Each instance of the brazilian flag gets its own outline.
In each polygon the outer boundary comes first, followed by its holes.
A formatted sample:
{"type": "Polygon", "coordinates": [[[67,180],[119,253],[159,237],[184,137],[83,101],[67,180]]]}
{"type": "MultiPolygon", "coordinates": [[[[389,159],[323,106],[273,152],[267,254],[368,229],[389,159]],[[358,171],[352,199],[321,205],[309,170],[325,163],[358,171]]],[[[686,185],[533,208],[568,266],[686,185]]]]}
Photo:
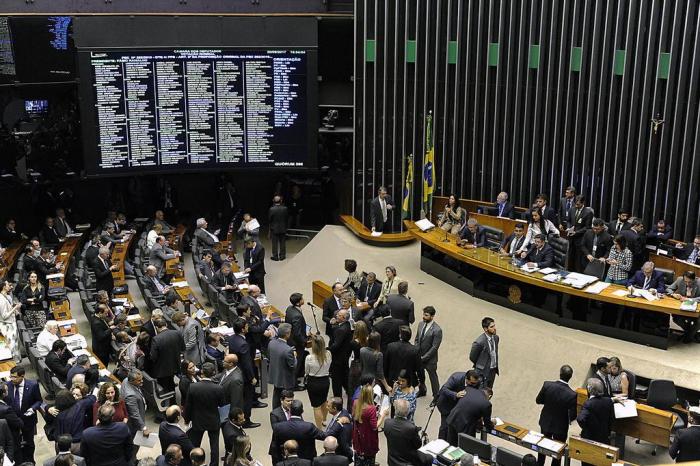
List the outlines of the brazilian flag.
{"type": "Polygon", "coordinates": [[[412,195],[413,175],[413,156],[409,155],[407,158],[407,162],[406,175],[405,186],[403,191],[402,212],[402,219],[411,219],[411,199],[412,195]]]}
{"type": "Polygon", "coordinates": [[[429,218],[431,213],[433,192],[435,188],[435,176],[434,153],[432,118],[432,112],[430,112],[426,119],[426,153],[424,158],[423,175],[423,203],[427,218],[429,218]]]}

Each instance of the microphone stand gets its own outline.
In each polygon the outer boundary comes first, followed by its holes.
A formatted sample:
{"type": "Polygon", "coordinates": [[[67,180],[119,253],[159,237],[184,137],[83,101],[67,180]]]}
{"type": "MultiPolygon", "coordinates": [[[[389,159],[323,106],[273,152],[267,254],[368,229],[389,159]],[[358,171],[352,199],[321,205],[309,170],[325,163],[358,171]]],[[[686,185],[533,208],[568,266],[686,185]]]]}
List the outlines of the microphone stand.
{"type": "Polygon", "coordinates": [[[317,306],[309,302],[310,303],[307,303],[310,307],[312,311],[312,314],[314,319],[314,323],[316,328],[317,334],[320,334],[320,330],[319,329],[315,312],[315,308],[317,308],[317,306]]]}

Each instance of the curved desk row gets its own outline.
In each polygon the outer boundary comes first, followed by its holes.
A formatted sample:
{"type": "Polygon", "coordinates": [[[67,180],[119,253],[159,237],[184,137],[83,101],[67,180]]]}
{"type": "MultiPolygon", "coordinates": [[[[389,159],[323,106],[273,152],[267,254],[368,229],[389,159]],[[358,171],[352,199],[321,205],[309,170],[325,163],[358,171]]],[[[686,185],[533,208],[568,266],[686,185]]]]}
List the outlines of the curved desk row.
{"type": "Polygon", "coordinates": [[[616,338],[649,345],[664,349],[668,348],[669,334],[669,316],[698,317],[698,312],[680,311],[680,302],[670,297],[651,302],[643,298],[628,298],[622,286],[612,284],[597,294],[592,294],[584,289],[575,289],[567,284],[543,281],[541,272],[528,273],[512,265],[509,259],[485,248],[465,249],[458,246],[456,237],[448,234],[446,242],[444,232],[436,229],[423,233],[411,222],[406,222],[410,233],[421,241],[421,269],[474,296],[562,325],[616,338]]]}
{"type": "Polygon", "coordinates": [[[407,244],[415,240],[415,238],[409,232],[405,231],[401,233],[384,233],[378,236],[373,236],[371,230],[354,217],[349,215],[341,215],[340,220],[348,229],[365,242],[372,245],[389,247],[400,246],[407,244]]]}
{"type": "Polygon", "coordinates": [[[0,279],[11,279],[10,274],[12,271],[16,261],[23,251],[28,240],[22,240],[14,242],[7,246],[4,253],[0,258],[0,279]]]}

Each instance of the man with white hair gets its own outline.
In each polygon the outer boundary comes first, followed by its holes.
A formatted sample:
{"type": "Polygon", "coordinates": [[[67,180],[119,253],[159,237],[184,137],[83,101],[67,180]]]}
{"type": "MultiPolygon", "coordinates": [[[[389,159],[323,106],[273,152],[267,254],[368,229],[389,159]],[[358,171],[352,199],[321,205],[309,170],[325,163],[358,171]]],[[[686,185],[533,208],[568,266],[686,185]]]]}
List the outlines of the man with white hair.
{"type": "Polygon", "coordinates": [[[208,223],[204,217],[196,219],[196,224],[197,228],[193,235],[197,238],[199,246],[211,251],[213,262],[219,267],[226,261],[229,259],[227,255],[218,253],[214,250],[214,246],[220,242],[220,238],[216,235],[221,233],[217,230],[214,234],[207,230],[208,226],[208,223]]]}
{"type": "Polygon", "coordinates": [[[111,263],[110,258],[111,250],[107,247],[100,247],[98,256],[94,263],[95,283],[96,291],[105,290],[110,296],[114,288],[114,280],[112,274],[112,272],[118,269],[118,266],[111,263]]]}
{"type": "Polygon", "coordinates": [[[585,401],[577,418],[577,421],[581,428],[581,436],[582,438],[606,444],[610,444],[610,436],[612,423],[614,420],[614,408],[612,399],[608,396],[605,396],[605,391],[603,383],[600,379],[594,378],[589,378],[587,382],[587,389],[589,398],[585,401]]]}
{"type": "Polygon", "coordinates": [[[170,287],[166,285],[160,280],[158,276],[156,267],[150,264],[146,269],[146,274],[144,277],[144,283],[148,290],[155,296],[165,296],[170,291],[170,287]]]}
{"type": "Polygon", "coordinates": [[[508,200],[508,193],[504,192],[500,192],[497,196],[496,201],[496,205],[489,209],[489,213],[496,216],[501,217],[514,218],[514,207],[508,200]]]}
{"type": "Polygon", "coordinates": [[[640,271],[635,272],[632,278],[628,280],[627,284],[631,292],[633,292],[635,288],[643,290],[647,290],[653,295],[665,293],[666,289],[664,275],[662,272],[655,270],[655,264],[649,260],[648,262],[644,263],[640,271]]]}
{"type": "Polygon", "coordinates": [[[336,450],[338,446],[338,440],[333,436],[327,436],[323,442],[324,453],[321,455],[314,458],[313,463],[314,466],[344,466],[349,465],[349,460],[345,456],[336,454],[336,450]]]}
{"type": "Polygon", "coordinates": [[[404,399],[397,399],[394,403],[395,414],[394,418],[385,420],[384,431],[387,440],[388,458],[388,462],[389,466],[397,466],[405,464],[418,465],[428,465],[432,464],[432,457],[417,450],[422,446],[419,434],[419,429],[408,417],[410,407],[408,401],[404,399]]]}
{"type": "Polygon", "coordinates": [[[39,334],[37,337],[36,346],[40,356],[44,357],[52,350],[53,342],[59,339],[57,335],[58,331],[58,326],[56,320],[50,320],[46,322],[43,330],[39,334]]]}

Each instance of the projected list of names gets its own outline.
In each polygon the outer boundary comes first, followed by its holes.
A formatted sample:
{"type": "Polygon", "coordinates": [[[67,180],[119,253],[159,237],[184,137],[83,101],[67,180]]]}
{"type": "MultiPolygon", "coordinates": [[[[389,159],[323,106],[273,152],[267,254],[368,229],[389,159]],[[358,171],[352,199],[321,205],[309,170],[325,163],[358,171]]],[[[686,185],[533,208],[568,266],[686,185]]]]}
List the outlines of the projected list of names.
{"type": "Polygon", "coordinates": [[[91,53],[98,127],[99,169],[107,173],[134,167],[221,167],[231,166],[288,167],[303,166],[307,156],[306,85],[306,56],[304,51],[239,52],[215,50],[181,50],[171,51],[91,53]]]}

